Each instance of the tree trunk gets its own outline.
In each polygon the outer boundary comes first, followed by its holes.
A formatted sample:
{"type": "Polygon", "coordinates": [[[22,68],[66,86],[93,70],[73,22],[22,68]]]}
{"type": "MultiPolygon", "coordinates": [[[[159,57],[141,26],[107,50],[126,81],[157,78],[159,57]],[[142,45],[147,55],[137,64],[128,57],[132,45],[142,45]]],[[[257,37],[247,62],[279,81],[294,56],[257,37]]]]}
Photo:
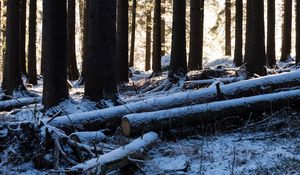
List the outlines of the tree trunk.
{"type": "Polygon", "coordinates": [[[37,28],[36,15],[37,7],[36,0],[30,0],[30,4],[29,21],[29,35],[28,54],[28,83],[35,85],[37,84],[37,78],[36,59],[36,26],[37,28]]]}
{"type": "Polygon", "coordinates": [[[147,8],[146,21],[146,46],[145,63],[145,71],[147,71],[151,69],[151,65],[150,67],[151,61],[151,30],[152,32],[151,27],[152,29],[151,25],[152,19],[151,21],[152,15],[151,16],[152,9],[149,7],[145,7],[147,8]]]}
{"type": "Polygon", "coordinates": [[[43,100],[42,99],[41,97],[27,97],[29,98],[24,98],[14,99],[10,100],[0,101],[0,111],[10,111],[15,108],[18,108],[32,104],[39,103],[43,100]]]}
{"type": "Polygon", "coordinates": [[[296,6],[296,64],[298,64],[299,66],[300,62],[300,0],[297,0],[296,3],[297,3],[296,6]]]}
{"type": "Polygon", "coordinates": [[[71,174],[95,174],[104,175],[109,172],[123,167],[131,163],[130,158],[133,159],[141,159],[144,152],[143,150],[149,148],[154,142],[159,140],[158,134],[157,134],[153,132],[149,132],[134,140],[130,143],[110,152],[100,156],[98,158],[94,158],[83,163],[75,166],[70,169],[71,174]]]}
{"type": "Polygon", "coordinates": [[[118,74],[116,66],[117,65],[116,50],[116,1],[106,0],[90,0],[89,12],[88,43],[88,54],[86,62],[87,70],[86,68],[85,87],[85,96],[91,100],[96,101],[102,99],[115,99],[115,94],[117,86],[116,83],[116,75],[118,74]]]}
{"type": "Polygon", "coordinates": [[[130,54],[129,67],[133,67],[134,65],[134,59],[135,43],[135,38],[136,22],[136,12],[137,4],[137,0],[133,0],[132,10],[132,14],[131,31],[131,37],[130,54]]]}
{"type": "Polygon", "coordinates": [[[210,103],[197,105],[171,109],[152,112],[144,113],[130,114],[123,117],[122,120],[121,127],[124,135],[127,136],[139,135],[145,132],[152,131],[160,132],[163,131],[169,131],[176,128],[198,127],[200,128],[204,126],[215,125],[222,126],[221,121],[226,119],[226,117],[237,116],[244,118],[248,117],[251,113],[260,114],[264,112],[273,112],[284,107],[297,107],[300,103],[300,89],[269,94],[236,99],[210,103]]]}
{"type": "Polygon", "coordinates": [[[248,0],[249,5],[247,5],[247,10],[249,14],[247,21],[247,28],[248,28],[247,32],[249,32],[246,37],[245,59],[247,61],[246,68],[250,76],[253,76],[255,73],[259,75],[266,75],[266,71],[265,68],[266,62],[264,32],[264,1],[258,0],[248,0]]]}
{"type": "Polygon", "coordinates": [[[171,59],[170,63],[169,78],[172,81],[178,81],[177,77],[180,76],[180,77],[184,77],[187,72],[186,48],[186,36],[185,32],[186,26],[185,22],[186,8],[186,2],[181,0],[174,0],[173,3],[173,13],[172,34],[171,59]]]}
{"type": "Polygon", "coordinates": [[[82,69],[81,76],[83,80],[83,82],[86,76],[86,68],[87,70],[86,62],[87,58],[88,38],[88,31],[89,23],[88,25],[89,13],[89,1],[91,0],[85,0],[84,12],[83,25],[83,38],[82,55],[83,55],[82,62],[82,69]]]}
{"type": "Polygon", "coordinates": [[[273,0],[268,0],[268,14],[267,18],[268,22],[267,29],[267,62],[269,67],[273,67],[276,65],[275,48],[275,1],[273,0]]]}
{"type": "Polygon", "coordinates": [[[162,71],[161,73],[161,0],[155,0],[154,15],[154,21],[153,40],[153,58],[152,63],[153,75],[156,76],[161,75],[162,71]]]}
{"type": "Polygon", "coordinates": [[[43,103],[46,110],[56,105],[60,102],[68,98],[67,77],[67,19],[66,0],[43,0],[43,30],[42,57],[44,66],[43,74],[44,78],[43,87],[43,103]]]}
{"type": "Polygon", "coordinates": [[[19,33],[20,40],[19,38],[20,46],[20,52],[19,50],[20,58],[20,70],[22,74],[27,75],[26,66],[26,46],[25,48],[26,42],[26,9],[27,3],[26,5],[26,0],[20,0],[20,13],[19,11],[20,18],[20,22],[19,20],[20,26],[19,30],[20,34],[19,33]]]}
{"type": "Polygon", "coordinates": [[[119,69],[118,67],[119,72],[118,81],[121,82],[127,82],[129,81],[128,76],[128,0],[117,0],[118,4],[117,28],[117,53],[118,61],[119,69]]]}
{"type": "Polygon", "coordinates": [[[284,21],[282,31],[282,49],[280,61],[287,61],[290,56],[291,50],[291,42],[292,24],[292,0],[284,0],[284,21]]]}
{"type": "Polygon", "coordinates": [[[165,35],[166,31],[165,33],[165,28],[166,24],[164,14],[165,16],[166,11],[165,13],[166,5],[166,0],[161,0],[161,56],[164,56],[166,53],[166,42],[165,35]]]}
{"type": "Polygon", "coordinates": [[[236,25],[235,34],[235,44],[234,61],[235,65],[239,67],[240,66],[242,65],[243,61],[243,0],[236,0],[236,16],[235,21],[236,25]]]}
{"type": "Polygon", "coordinates": [[[197,70],[202,69],[203,41],[203,24],[204,17],[203,13],[204,9],[204,0],[191,0],[190,3],[190,42],[189,63],[189,70],[197,70]]]}
{"type": "Polygon", "coordinates": [[[231,53],[231,0],[226,0],[225,3],[225,55],[229,55],[230,57],[231,53]]]}
{"type": "Polygon", "coordinates": [[[12,95],[14,90],[18,89],[19,87],[23,85],[22,78],[21,80],[20,63],[20,48],[19,50],[20,44],[20,39],[19,35],[20,33],[19,29],[20,27],[19,18],[20,20],[19,15],[20,1],[18,0],[9,0],[8,2],[7,0],[7,5],[6,38],[6,55],[3,64],[4,64],[3,73],[3,77],[2,88],[7,95],[12,95]]]}
{"type": "Polygon", "coordinates": [[[73,132],[75,127],[78,130],[92,130],[96,131],[107,127],[110,128],[118,128],[122,116],[132,113],[137,113],[150,111],[154,111],[198,104],[206,103],[228,99],[238,98],[279,91],[284,88],[287,88],[300,86],[300,77],[299,70],[295,72],[287,73],[255,79],[237,82],[222,86],[218,88],[208,88],[174,94],[167,96],[148,99],[138,102],[129,103],[125,105],[113,107],[105,109],[89,112],[74,114],[58,117],[51,121],[49,124],[64,130],[68,133],[73,132]]]}
{"type": "Polygon", "coordinates": [[[68,45],[67,46],[67,66],[68,76],[69,80],[76,80],[79,78],[79,74],[77,66],[75,46],[75,13],[76,5],[75,0],[68,0],[67,22],[67,26],[68,36],[67,41],[68,45]]]}

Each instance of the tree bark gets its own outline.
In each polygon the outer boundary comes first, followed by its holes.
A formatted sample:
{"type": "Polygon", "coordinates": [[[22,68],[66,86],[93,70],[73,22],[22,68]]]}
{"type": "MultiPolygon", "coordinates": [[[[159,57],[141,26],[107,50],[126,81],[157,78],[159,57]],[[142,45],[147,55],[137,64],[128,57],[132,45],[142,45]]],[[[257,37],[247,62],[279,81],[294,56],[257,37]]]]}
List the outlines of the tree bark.
{"type": "Polygon", "coordinates": [[[28,83],[35,85],[37,84],[37,78],[36,59],[36,26],[37,28],[36,15],[37,7],[36,0],[30,0],[30,4],[29,9],[30,7],[29,18],[29,34],[28,53],[28,83]]]}
{"type": "Polygon", "coordinates": [[[235,21],[236,25],[235,34],[235,45],[234,58],[234,62],[237,67],[241,66],[243,62],[243,0],[236,0],[236,16],[235,21]]]}
{"type": "Polygon", "coordinates": [[[69,80],[77,80],[79,77],[79,72],[77,66],[75,44],[75,15],[76,5],[75,0],[68,0],[67,21],[67,36],[68,34],[67,43],[67,71],[69,80]]]}
{"type": "Polygon", "coordinates": [[[86,76],[86,71],[87,67],[86,64],[88,49],[88,31],[89,21],[88,23],[89,15],[89,1],[91,0],[85,0],[84,12],[83,25],[83,38],[82,55],[83,55],[82,62],[82,69],[81,76],[83,83],[86,76]]]}
{"type": "Polygon", "coordinates": [[[20,13],[19,11],[20,19],[19,23],[20,27],[19,29],[20,35],[19,34],[20,40],[20,52],[19,50],[20,58],[20,70],[22,74],[27,75],[26,66],[26,46],[25,48],[26,42],[26,11],[27,3],[26,5],[27,0],[20,0],[20,13]]]}
{"type": "Polygon", "coordinates": [[[153,76],[157,76],[161,75],[162,71],[161,70],[161,0],[155,0],[154,15],[154,19],[153,42],[153,58],[152,62],[153,76]]]}
{"type": "Polygon", "coordinates": [[[202,69],[203,46],[203,27],[204,15],[204,0],[191,0],[190,3],[190,41],[189,62],[189,70],[197,70],[202,69]]]}
{"type": "Polygon", "coordinates": [[[137,0],[133,0],[132,9],[132,17],[131,21],[132,19],[131,26],[131,37],[130,54],[129,67],[133,67],[134,65],[134,59],[135,43],[135,39],[136,23],[136,12],[137,4],[137,0]]]}
{"type": "Polygon", "coordinates": [[[43,0],[43,22],[42,57],[44,66],[43,74],[44,78],[43,87],[43,103],[46,110],[56,105],[60,102],[68,98],[67,77],[67,17],[66,0],[43,0]]]}
{"type": "Polygon", "coordinates": [[[230,57],[231,53],[231,0],[226,0],[225,3],[225,55],[229,55],[230,57]]]}
{"type": "Polygon", "coordinates": [[[19,15],[20,1],[18,0],[9,0],[11,1],[7,1],[7,5],[6,38],[6,55],[3,64],[3,80],[2,84],[2,88],[7,95],[12,95],[14,90],[17,90],[20,86],[24,86],[21,78],[20,63],[20,33],[19,29],[20,27],[19,18],[20,20],[19,15]]]}
{"type": "Polygon", "coordinates": [[[150,66],[151,62],[151,33],[152,29],[151,25],[152,19],[151,21],[152,15],[151,16],[152,8],[150,7],[145,7],[147,8],[146,13],[147,13],[146,16],[146,43],[145,64],[145,71],[147,71],[151,69],[151,64],[150,66]]]}
{"type": "Polygon", "coordinates": [[[281,56],[280,61],[287,61],[290,56],[291,50],[291,42],[292,24],[292,0],[284,0],[284,21],[282,29],[282,45],[281,56]]]}
{"type": "Polygon", "coordinates": [[[280,109],[284,107],[297,107],[300,103],[300,89],[269,94],[236,99],[210,103],[191,106],[158,111],[145,113],[130,114],[123,117],[122,120],[121,127],[124,135],[127,136],[139,135],[144,132],[153,131],[159,132],[164,131],[169,131],[176,128],[199,127],[207,126],[211,124],[221,126],[220,124],[221,120],[226,120],[226,117],[233,116],[238,116],[243,118],[248,117],[250,113],[260,114],[264,112],[272,112],[280,109]]]}
{"type": "Polygon", "coordinates": [[[247,28],[248,28],[247,32],[249,32],[246,37],[245,59],[247,61],[246,68],[246,69],[250,76],[253,76],[255,73],[259,75],[266,75],[265,65],[266,65],[265,45],[264,34],[264,1],[258,0],[248,0],[247,10],[249,14],[249,16],[247,16],[247,28]]]}
{"type": "Polygon", "coordinates": [[[268,14],[267,18],[268,22],[267,29],[267,62],[269,67],[274,67],[276,64],[275,47],[275,1],[273,0],[268,0],[268,14]]]}
{"type": "Polygon", "coordinates": [[[119,72],[118,81],[121,82],[127,82],[129,81],[128,76],[128,0],[117,0],[118,4],[117,28],[117,53],[118,61],[119,69],[118,67],[119,72]]]}
{"type": "Polygon", "coordinates": [[[113,107],[109,108],[85,113],[73,114],[66,116],[57,117],[48,124],[62,129],[68,133],[72,133],[75,127],[78,130],[92,130],[96,131],[107,127],[113,129],[118,127],[122,116],[132,113],[146,112],[185,106],[200,104],[227,99],[238,98],[279,91],[283,88],[287,88],[300,86],[300,77],[299,70],[295,72],[287,73],[255,79],[237,82],[222,86],[217,89],[212,87],[203,89],[179,93],[167,96],[148,99],[138,102],[129,103],[125,105],[113,107]]]}
{"type": "Polygon", "coordinates": [[[115,99],[115,94],[117,86],[116,81],[117,76],[118,72],[117,72],[116,41],[116,1],[106,0],[90,0],[89,13],[88,41],[88,54],[86,62],[87,70],[86,68],[85,87],[85,96],[91,100],[96,101],[102,99],[115,99]]]}
{"type": "Polygon", "coordinates": [[[15,108],[19,108],[24,106],[32,104],[39,103],[43,100],[42,99],[41,97],[30,97],[32,98],[27,97],[29,98],[24,98],[14,99],[10,100],[0,101],[0,111],[9,111],[15,108]]]}
{"type": "Polygon", "coordinates": [[[296,64],[299,65],[300,63],[300,0],[297,0],[296,3],[296,64]]]}
{"type": "Polygon", "coordinates": [[[172,81],[178,81],[177,77],[184,77],[187,72],[186,48],[186,36],[185,32],[186,26],[185,22],[186,8],[186,2],[181,0],[174,0],[173,3],[173,13],[172,34],[171,59],[170,63],[169,78],[172,81]]]}

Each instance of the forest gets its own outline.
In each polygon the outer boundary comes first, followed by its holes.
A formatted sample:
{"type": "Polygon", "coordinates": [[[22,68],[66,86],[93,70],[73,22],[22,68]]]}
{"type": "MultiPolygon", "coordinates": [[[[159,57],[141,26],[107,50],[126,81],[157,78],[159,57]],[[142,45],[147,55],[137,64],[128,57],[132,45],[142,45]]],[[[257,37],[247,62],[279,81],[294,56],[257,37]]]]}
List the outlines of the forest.
{"type": "Polygon", "coordinates": [[[6,175],[61,174],[75,175],[86,174],[94,175],[187,174],[191,175],[278,174],[300,174],[300,0],[118,0],[0,0],[0,174],[6,175]]]}

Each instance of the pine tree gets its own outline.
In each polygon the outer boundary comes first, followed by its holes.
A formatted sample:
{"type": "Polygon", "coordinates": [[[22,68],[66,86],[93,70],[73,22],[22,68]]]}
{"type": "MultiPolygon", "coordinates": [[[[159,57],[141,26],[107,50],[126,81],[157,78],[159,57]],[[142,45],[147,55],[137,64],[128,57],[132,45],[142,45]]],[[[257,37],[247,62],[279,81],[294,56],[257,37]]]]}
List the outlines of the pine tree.
{"type": "Polygon", "coordinates": [[[292,20],[292,0],[284,0],[284,22],[282,30],[283,33],[282,38],[282,49],[280,61],[287,61],[290,56],[291,50],[291,36],[292,30],[291,32],[292,20]]]}
{"type": "Polygon", "coordinates": [[[146,46],[145,51],[146,49],[145,54],[145,71],[147,71],[151,69],[151,65],[150,67],[151,61],[151,33],[152,29],[151,24],[152,20],[151,19],[152,17],[151,12],[152,14],[152,10],[151,6],[149,7],[145,7],[147,8],[146,11],[146,46]]]}
{"type": "Polygon", "coordinates": [[[82,83],[84,83],[86,75],[86,68],[87,70],[86,62],[87,58],[88,36],[88,29],[89,23],[88,25],[89,13],[89,1],[91,0],[85,0],[84,6],[84,10],[83,15],[84,16],[83,21],[83,33],[82,50],[82,68],[81,75],[82,83]]]}
{"type": "Polygon", "coordinates": [[[29,35],[28,54],[28,82],[31,84],[36,85],[37,83],[37,78],[36,59],[36,29],[37,25],[36,18],[37,7],[36,0],[30,0],[29,11],[29,35]]]}
{"type": "Polygon", "coordinates": [[[276,65],[275,48],[275,1],[273,0],[268,0],[268,14],[267,18],[268,22],[267,29],[267,60],[268,66],[273,67],[276,65]]]}
{"type": "Polygon", "coordinates": [[[67,7],[66,0],[43,0],[43,20],[42,43],[42,62],[44,70],[43,71],[43,100],[44,108],[47,109],[57,105],[60,102],[68,98],[67,77],[67,13],[67,7]]]}
{"type": "Polygon", "coordinates": [[[231,0],[226,0],[225,3],[225,55],[229,55],[230,57],[231,53],[231,0]]]}
{"type": "Polygon", "coordinates": [[[27,75],[26,66],[26,51],[25,53],[26,47],[25,48],[26,42],[26,8],[26,0],[20,0],[20,10],[19,14],[20,16],[19,24],[20,22],[19,32],[20,32],[19,36],[20,52],[19,50],[20,58],[20,69],[22,74],[27,75]]]}
{"type": "Polygon", "coordinates": [[[131,37],[130,54],[129,63],[129,67],[133,67],[134,65],[134,56],[135,44],[135,40],[136,24],[136,12],[137,4],[137,0],[133,0],[132,9],[131,30],[131,37]]]}
{"type": "Polygon", "coordinates": [[[90,0],[89,13],[88,41],[88,53],[86,62],[87,70],[86,68],[85,87],[85,96],[91,100],[96,101],[100,99],[114,99],[116,90],[116,75],[118,74],[116,68],[117,63],[116,50],[116,1],[108,0],[90,0]]]}
{"type": "Polygon", "coordinates": [[[250,76],[253,76],[254,74],[255,73],[259,75],[265,75],[266,73],[265,67],[266,63],[265,47],[264,40],[264,1],[258,0],[248,0],[247,3],[247,14],[249,14],[247,17],[247,31],[246,38],[245,59],[246,61],[247,59],[246,69],[250,76]]]}
{"type": "Polygon", "coordinates": [[[243,61],[243,0],[236,0],[236,16],[235,21],[236,25],[235,34],[235,45],[234,58],[234,62],[236,66],[241,66],[243,61]]]}
{"type": "Polygon", "coordinates": [[[154,15],[154,19],[153,42],[153,52],[152,62],[153,76],[156,76],[161,75],[161,0],[155,0],[154,15]]]}

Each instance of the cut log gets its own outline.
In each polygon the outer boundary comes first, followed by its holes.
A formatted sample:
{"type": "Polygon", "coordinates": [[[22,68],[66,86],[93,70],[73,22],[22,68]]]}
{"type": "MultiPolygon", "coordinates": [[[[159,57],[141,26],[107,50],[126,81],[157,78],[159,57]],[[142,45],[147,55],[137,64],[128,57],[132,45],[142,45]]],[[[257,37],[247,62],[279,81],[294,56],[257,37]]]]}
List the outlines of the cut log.
{"type": "Polygon", "coordinates": [[[102,131],[96,131],[94,132],[76,132],[71,134],[70,137],[73,140],[80,143],[88,144],[99,143],[106,140],[106,137],[102,131]]]}
{"type": "Polygon", "coordinates": [[[94,158],[83,163],[70,168],[70,174],[105,174],[109,171],[115,170],[116,169],[121,168],[127,165],[131,162],[130,159],[132,159],[139,158],[135,155],[140,155],[143,150],[148,147],[156,141],[158,140],[158,136],[155,132],[150,132],[137,139],[136,139],[127,145],[124,146],[105,154],[98,157],[99,158],[94,158]]]}
{"type": "Polygon", "coordinates": [[[244,77],[230,77],[228,78],[222,78],[212,79],[200,80],[186,81],[184,84],[184,89],[197,89],[212,85],[212,84],[216,82],[220,82],[224,84],[227,84],[247,79],[244,77]]]}
{"type": "Polygon", "coordinates": [[[254,96],[254,95],[270,93],[276,90],[277,91],[282,88],[286,88],[300,86],[300,71],[293,71],[295,72],[285,73],[279,75],[275,75],[254,79],[237,82],[222,86],[219,86],[196,90],[172,94],[164,97],[153,98],[138,102],[129,103],[124,105],[89,112],[72,114],[55,118],[49,124],[63,130],[67,133],[71,133],[74,132],[74,128],[80,131],[96,131],[105,128],[115,129],[120,126],[121,118],[125,115],[132,113],[136,113],[154,111],[179,107],[205,103],[227,99],[231,99],[243,97],[254,96]]]}
{"type": "Polygon", "coordinates": [[[42,97],[31,97],[29,98],[22,98],[9,100],[3,101],[0,102],[0,111],[7,111],[11,110],[15,108],[19,108],[25,106],[36,103],[40,103],[42,99],[42,97]]]}
{"type": "Polygon", "coordinates": [[[167,131],[171,129],[182,128],[193,126],[206,126],[212,122],[218,123],[222,119],[229,116],[233,116],[248,117],[251,112],[253,113],[272,112],[284,107],[300,107],[300,89],[288,91],[248,97],[235,99],[191,106],[151,112],[144,113],[130,114],[123,117],[121,125],[122,131],[126,136],[131,136],[145,132],[150,131],[167,131]]]}

